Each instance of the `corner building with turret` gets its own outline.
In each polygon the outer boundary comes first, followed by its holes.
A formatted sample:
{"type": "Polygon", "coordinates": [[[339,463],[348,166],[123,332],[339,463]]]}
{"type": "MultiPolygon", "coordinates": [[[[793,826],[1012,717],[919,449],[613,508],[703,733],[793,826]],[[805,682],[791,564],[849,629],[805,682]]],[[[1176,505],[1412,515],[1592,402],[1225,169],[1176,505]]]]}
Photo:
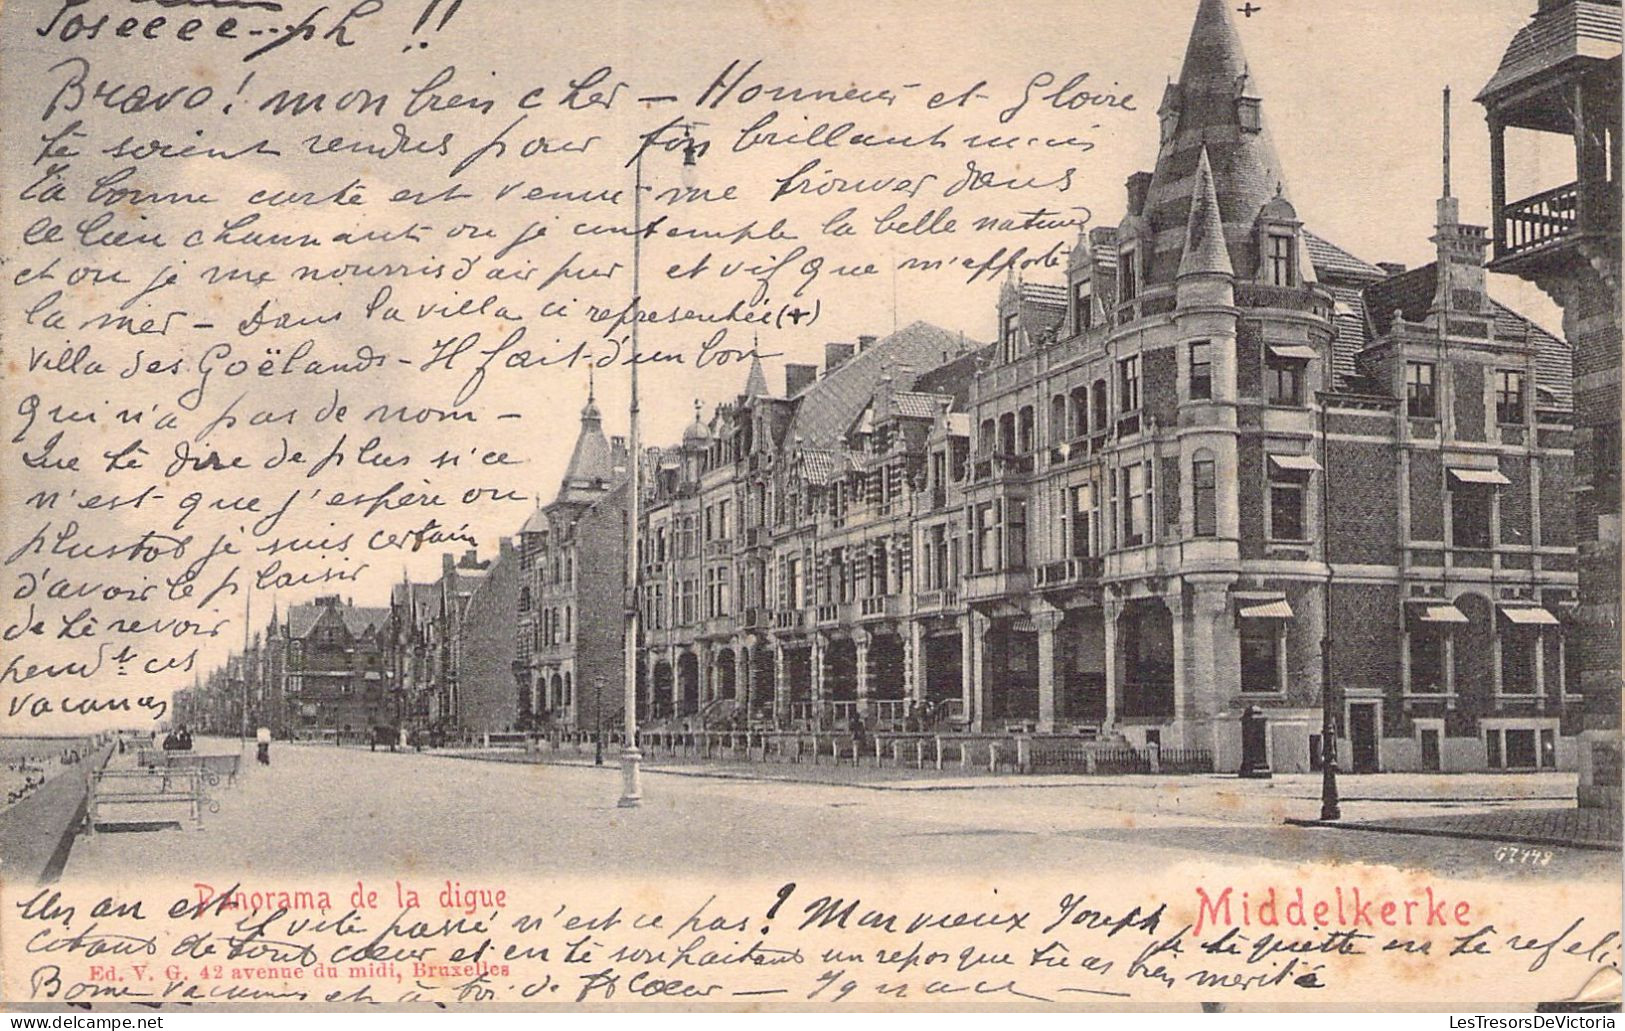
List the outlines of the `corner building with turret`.
{"type": "MultiPolygon", "coordinates": [[[[1343,770],[1572,769],[1580,706],[1566,642],[1576,600],[1570,347],[1489,297],[1485,228],[1463,223],[1446,179],[1436,210],[1435,261],[1416,269],[1366,263],[1314,233],[1300,216],[1270,136],[1265,93],[1250,73],[1226,2],[1201,0],[1181,72],[1160,103],[1156,168],[1130,176],[1123,220],[1078,239],[1061,284],[1006,282],[998,297],[995,339],[986,345],[925,323],[827,348],[824,366],[786,365],[782,397],[754,364],[737,398],[695,418],[678,447],[647,450],[639,544],[639,701],[643,726],[914,730],[1158,746],[1162,769],[1236,770],[1242,761],[1243,713],[1262,723],[1263,761],[1275,771],[1305,771],[1319,765],[1322,700],[1335,710],[1343,770]]],[[[595,563],[574,571],[615,581],[621,571],[595,563]]]]}

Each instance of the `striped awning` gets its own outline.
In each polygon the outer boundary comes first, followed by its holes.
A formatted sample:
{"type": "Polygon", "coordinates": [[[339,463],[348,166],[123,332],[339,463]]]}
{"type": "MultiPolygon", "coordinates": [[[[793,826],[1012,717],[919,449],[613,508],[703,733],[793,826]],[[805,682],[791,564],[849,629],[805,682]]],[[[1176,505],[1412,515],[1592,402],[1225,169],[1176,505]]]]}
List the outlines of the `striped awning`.
{"type": "Polygon", "coordinates": [[[1409,615],[1418,622],[1442,624],[1465,624],[1469,622],[1468,617],[1453,604],[1433,599],[1409,601],[1409,615]]]}
{"type": "Polygon", "coordinates": [[[1545,626],[1556,626],[1561,624],[1556,616],[1544,607],[1532,605],[1503,605],[1500,609],[1501,615],[1511,623],[1518,625],[1545,626]]]}
{"type": "Polygon", "coordinates": [[[1251,601],[1243,602],[1238,610],[1238,617],[1249,619],[1292,619],[1294,614],[1288,603],[1284,598],[1265,601],[1251,601]]]}
{"type": "Polygon", "coordinates": [[[1510,485],[1510,480],[1498,470],[1480,469],[1461,467],[1449,467],[1449,475],[1458,482],[1467,484],[1505,486],[1510,485]]]}
{"type": "Polygon", "coordinates": [[[1307,455],[1293,454],[1282,454],[1270,453],[1269,458],[1272,468],[1278,471],[1290,473],[1307,474],[1321,471],[1322,466],[1312,457],[1307,455]]]}
{"type": "Polygon", "coordinates": [[[1290,360],[1312,360],[1318,357],[1318,352],[1312,347],[1305,345],[1292,345],[1276,344],[1267,346],[1271,357],[1290,360]]]}

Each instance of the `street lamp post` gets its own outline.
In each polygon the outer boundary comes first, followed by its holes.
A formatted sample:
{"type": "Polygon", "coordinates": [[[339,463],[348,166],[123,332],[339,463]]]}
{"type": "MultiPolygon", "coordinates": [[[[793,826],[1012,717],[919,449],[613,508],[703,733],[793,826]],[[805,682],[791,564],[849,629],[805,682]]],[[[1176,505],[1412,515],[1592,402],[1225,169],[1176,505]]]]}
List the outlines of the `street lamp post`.
{"type": "MultiPolygon", "coordinates": [[[[640,617],[640,543],[641,443],[639,423],[638,338],[641,309],[641,247],[642,237],[641,200],[643,188],[643,155],[665,129],[676,126],[676,121],[642,138],[632,161],[634,175],[632,288],[629,367],[629,431],[626,540],[627,548],[624,659],[624,740],[621,760],[622,792],[618,805],[624,809],[641,805],[641,753],[637,745],[637,706],[640,617]]],[[[696,165],[699,149],[691,134],[693,123],[684,123],[683,168],[686,180],[696,165]]]]}
{"type": "Polygon", "coordinates": [[[1330,822],[1341,818],[1337,781],[1338,766],[1337,723],[1332,676],[1332,647],[1331,612],[1333,579],[1329,535],[1329,511],[1331,507],[1331,465],[1329,460],[1325,412],[1327,400],[1323,393],[1317,395],[1322,467],[1321,543],[1326,569],[1326,588],[1322,608],[1323,635],[1321,640],[1322,710],[1322,784],[1320,820],[1330,822]]]}
{"type": "Polygon", "coordinates": [[[604,758],[602,699],[604,680],[603,675],[594,676],[595,728],[595,766],[602,766],[604,758]]]}

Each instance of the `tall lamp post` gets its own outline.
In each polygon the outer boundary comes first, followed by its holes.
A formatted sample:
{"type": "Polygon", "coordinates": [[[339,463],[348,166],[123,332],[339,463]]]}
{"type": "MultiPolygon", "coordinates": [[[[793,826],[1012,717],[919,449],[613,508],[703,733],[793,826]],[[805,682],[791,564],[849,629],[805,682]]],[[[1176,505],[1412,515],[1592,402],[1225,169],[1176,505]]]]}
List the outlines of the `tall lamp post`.
{"type": "Polygon", "coordinates": [[[1332,648],[1331,611],[1333,578],[1330,552],[1329,515],[1331,504],[1331,466],[1329,461],[1325,412],[1327,397],[1321,392],[1317,395],[1321,448],[1322,481],[1321,528],[1321,541],[1326,569],[1326,589],[1323,604],[1323,631],[1321,643],[1322,705],[1322,783],[1320,820],[1330,822],[1341,818],[1337,779],[1338,769],[1337,718],[1332,680],[1332,648]]]}
{"type": "Polygon", "coordinates": [[[641,245],[642,237],[641,200],[643,188],[643,155],[665,129],[681,125],[684,133],[682,166],[685,185],[690,185],[700,149],[691,134],[695,123],[672,122],[643,138],[634,157],[632,295],[630,342],[628,495],[627,500],[627,549],[624,656],[624,740],[621,760],[622,793],[617,805],[625,809],[641,805],[641,753],[637,745],[637,713],[640,618],[640,543],[641,443],[639,423],[638,338],[641,304],[641,245]]]}

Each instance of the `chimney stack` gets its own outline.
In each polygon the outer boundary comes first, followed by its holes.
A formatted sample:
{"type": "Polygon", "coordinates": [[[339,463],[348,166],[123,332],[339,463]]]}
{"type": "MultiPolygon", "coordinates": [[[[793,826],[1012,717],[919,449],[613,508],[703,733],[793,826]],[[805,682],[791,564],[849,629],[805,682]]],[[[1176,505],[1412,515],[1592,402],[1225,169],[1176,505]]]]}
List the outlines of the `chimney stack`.
{"type": "Polygon", "coordinates": [[[796,363],[786,363],[784,367],[785,373],[786,397],[792,397],[798,394],[811,385],[817,379],[817,367],[813,365],[796,363]]]}
{"type": "Polygon", "coordinates": [[[1407,264],[1399,262],[1385,262],[1376,262],[1378,267],[1384,271],[1389,277],[1400,275],[1407,271],[1407,264]]]}
{"type": "Polygon", "coordinates": [[[852,357],[855,352],[855,345],[849,343],[831,342],[825,344],[825,372],[826,376],[852,357]]]}
{"type": "Polygon", "coordinates": [[[876,342],[877,337],[871,334],[869,335],[859,335],[858,340],[858,351],[860,353],[866,350],[876,342]]]}
{"type": "Polygon", "coordinates": [[[1129,176],[1126,181],[1127,205],[1128,214],[1135,216],[1142,216],[1148,193],[1153,177],[1152,173],[1145,171],[1139,171],[1129,176]]]}

